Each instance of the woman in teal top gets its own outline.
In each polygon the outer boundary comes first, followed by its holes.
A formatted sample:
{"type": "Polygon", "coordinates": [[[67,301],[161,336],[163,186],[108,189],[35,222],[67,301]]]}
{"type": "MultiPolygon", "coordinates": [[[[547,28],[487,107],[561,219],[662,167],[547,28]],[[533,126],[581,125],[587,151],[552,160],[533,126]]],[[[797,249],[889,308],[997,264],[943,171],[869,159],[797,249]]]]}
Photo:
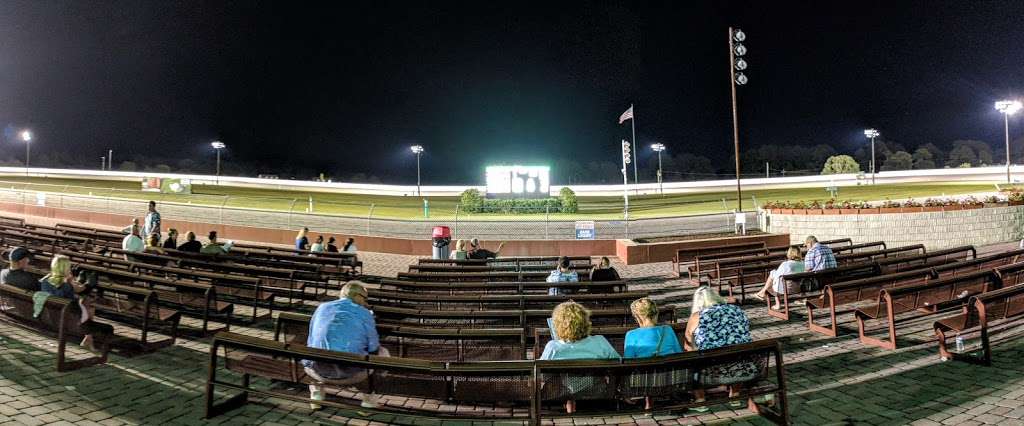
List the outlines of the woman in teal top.
{"type": "MultiPolygon", "coordinates": [[[[592,359],[619,359],[619,354],[603,336],[596,336],[590,335],[591,326],[589,310],[577,303],[570,301],[559,304],[552,312],[552,339],[546,345],[539,360],[592,359]]],[[[593,378],[589,377],[567,379],[564,384],[570,394],[575,394],[595,385],[593,378]]],[[[575,412],[575,400],[570,399],[565,404],[567,414],[575,412]]]]}
{"type": "Polygon", "coordinates": [[[642,298],[633,302],[630,307],[633,315],[640,327],[627,332],[625,337],[624,358],[641,358],[670,355],[682,352],[682,348],[674,331],[670,325],[657,325],[658,309],[655,303],[648,298],[642,298]]]}

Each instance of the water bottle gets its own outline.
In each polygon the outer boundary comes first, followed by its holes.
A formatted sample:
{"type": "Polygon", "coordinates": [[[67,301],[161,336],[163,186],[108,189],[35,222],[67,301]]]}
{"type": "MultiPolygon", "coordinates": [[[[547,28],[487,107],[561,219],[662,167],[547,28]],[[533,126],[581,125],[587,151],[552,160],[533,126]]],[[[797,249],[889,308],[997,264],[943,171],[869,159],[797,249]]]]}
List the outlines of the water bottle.
{"type": "Polygon", "coordinates": [[[958,335],[957,335],[955,339],[955,343],[956,351],[959,352],[963,352],[964,348],[964,340],[962,336],[958,335]]]}

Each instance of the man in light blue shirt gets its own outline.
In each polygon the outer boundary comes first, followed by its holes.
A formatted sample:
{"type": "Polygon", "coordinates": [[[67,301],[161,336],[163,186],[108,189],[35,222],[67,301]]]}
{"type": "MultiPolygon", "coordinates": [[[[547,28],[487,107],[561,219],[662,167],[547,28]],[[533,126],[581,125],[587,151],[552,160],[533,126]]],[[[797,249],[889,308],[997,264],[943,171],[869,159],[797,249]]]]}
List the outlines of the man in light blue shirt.
{"type": "Polygon", "coordinates": [[[156,205],[155,201],[149,201],[148,212],[144,219],[143,236],[148,239],[151,234],[156,234],[159,238],[161,235],[161,218],[160,214],[156,209],[156,205]]]}
{"type": "MultiPolygon", "coordinates": [[[[373,354],[381,356],[389,356],[388,350],[380,346],[379,337],[372,311],[367,308],[367,291],[361,281],[351,281],[341,288],[341,299],[318,305],[311,319],[307,343],[308,347],[362,355],[373,354]]],[[[373,371],[362,368],[351,367],[347,368],[334,364],[320,363],[309,360],[303,360],[304,370],[317,383],[309,385],[312,400],[324,400],[323,388],[324,384],[345,386],[364,382],[373,371]]],[[[363,406],[369,408],[376,407],[375,394],[363,395],[363,406]]],[[[310,408],[319,409],[320,405],[313,402],[310,408]]]]}

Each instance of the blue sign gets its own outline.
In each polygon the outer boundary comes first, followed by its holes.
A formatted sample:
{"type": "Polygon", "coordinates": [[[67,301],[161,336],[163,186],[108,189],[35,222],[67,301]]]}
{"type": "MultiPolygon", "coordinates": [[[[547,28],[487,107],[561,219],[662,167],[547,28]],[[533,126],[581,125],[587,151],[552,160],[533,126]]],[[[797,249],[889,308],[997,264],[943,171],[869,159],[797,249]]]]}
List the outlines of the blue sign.
{"type": "Polygon", "coordinates": [[[591,240],[595,239],[595,225],[593,221],[576,221],[575,224],[575,234],[577,240],[591,240]]]}

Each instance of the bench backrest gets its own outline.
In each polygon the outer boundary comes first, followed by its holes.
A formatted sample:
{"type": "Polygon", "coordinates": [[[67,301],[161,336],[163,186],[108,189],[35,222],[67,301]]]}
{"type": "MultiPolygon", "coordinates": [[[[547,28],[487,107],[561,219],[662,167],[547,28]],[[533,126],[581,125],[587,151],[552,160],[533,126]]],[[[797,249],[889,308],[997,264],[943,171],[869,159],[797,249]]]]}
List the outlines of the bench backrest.
{"type": "Polygon", "coordinates": [[[617,291],[625,291],[628,282],[622,280],[616,281],[596,281],[547,283],[542,281],[528,282],[502,281],[480,281],[446,282],[415,281],[400,279],[382,279],[380,283],[381,289],[395,291],[408,291],[424,293],[429,292],[454,294],[477,293],[509,293],[516,294],[539,293],[547,293],[549,288],[557,288],[580,292],[597,293],[607,293],[617,291]]]}
{"type": "Polygon", "coordinates": [[[875,263],[878,263],[883,273],[889,273],[902,271],[912,269],[917,269],[940,266],[957,262],[974,259],[976,256],[976,249],[972,246],[961,246],[919,254],[878,259],[875,263]]]}
{"type": "Polygon", "coordinates": [[[750,249],[765,248],[766,246],[762,240],[758,242],[726,243],[721,245],[693,248],[685,248],[677,249],[675,259],[676,263],[684,263],[693,262],[698,256],[719,253],[750,249]]]}
{"type": "Polygon", "coordinates": [[[929,269],[918,269],[847,281],[830,284],[825,287],[825,292],[831,295],[833,306],[861,301],[868,301],[876,298],[882,289],[924,283],[934,276],[934,272],[929,269]]]}
{"type": "Polygon", "coordinates": [[[1001,284],[998,276],[993,271],[979,271],[950,278],[934,280],[925,283],[891,288],[882,290],[880,297],[880,303],[886,299],[891,300],[892,304],[892,314],[897,314],[923,308],[931,308],[944,305],[959,299],[966,303],[969,296],[999,288],[1001,284]]]}
{"type": "Polygon", "coordinates": [[[571,294],[559,295],[537,294],[459,294],[449,295],[386,291],[370,289],[368,293],[370,304],[378,305],[445,310],[474,308],[481,309],[537,309],[552,308],[556,305],[571,300],[592,307],[600,306],[607,307],[628,305],[635,300],[648,296],[648,292],[623,292],[600,294],[571,294]]]}
{"type": "Polygon", "coordinates": [[[1016,263],[1024,258],[1024,249],[1017,249],[1008,251],[996,253],[971,259],[945,265],[935,267],[934,269],[939,278],[946,278],[962,274],[976,271],[996,268],[1016,263]]]}
{"type": "Polygon", "coordinates": [[[904,256],[908,256],[927,253],[924,245],[920,244],[889,248],[878,250],[841,254],[835,256],[837,263],[842,264],[865,262],[870,261],[893,257],[904,256]]]}
{"type": "MultiPolygon", "coordinates": [[[[635,326],[608,326],[604,327],[593,327],[591,330],[591,335],[599,335],[604,336],[620,355],[624,354],[625,336],[629,331],[638,328],[635,326]]],[[[536,328],[533,335],[534,339],[534,356],[539,358],[543,349],[551,339],[551,330],[545,327],[543,328],[536,328]]],[[[686,323],[673,323],[669,324],[664,324],[672,327],[681,346],[684,340],[683,335],[686,327],[686,323]]]]}
{"type": "Polygon", "coordinates": [[[46,299],[43,309],[38,318],[33,316],[34,301],[32,292],[4,284],[0,284],[0,311],[17,322],[48,332],[58,334],[62,332],[67,336],[85,336],[80,327],[81,314],[76,302],[68,299],[52,296],[46,299]]]}
{"type": "Polygon", "coordinates": [[[847,253],[853,253],[871,251],[883,250],[887,248],[886,243],[882,241],[876,241],[874,242],[870,242],[855,244],[834,246],[830,246],[836,255],[847,253]]]}
{"type": "Polygon", "coordinates": [[[1024,315],[1024,284],[1018,284],[972,296],[967,306],[968,312],[967,327],[981,326],[993,321],[1018,317],[1024,315]]]}

